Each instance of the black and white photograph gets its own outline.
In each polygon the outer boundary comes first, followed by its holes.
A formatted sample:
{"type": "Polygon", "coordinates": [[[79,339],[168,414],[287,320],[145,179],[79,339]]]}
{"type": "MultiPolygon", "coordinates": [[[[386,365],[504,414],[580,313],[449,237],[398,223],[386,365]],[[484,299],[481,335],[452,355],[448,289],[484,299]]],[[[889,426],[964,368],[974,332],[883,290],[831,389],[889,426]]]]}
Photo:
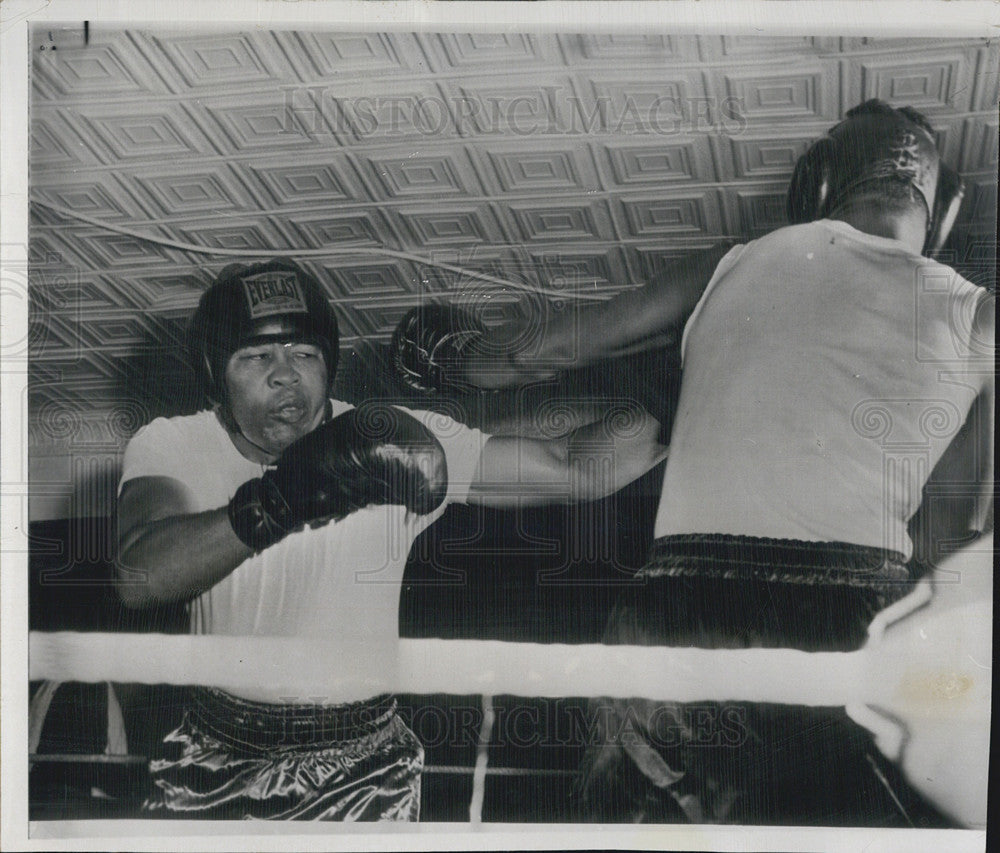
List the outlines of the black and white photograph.
{"type": "Polygon", "coordinates": [[[274,3],[138,4],[126,15],[87,3],[3,3],[3,828],[5,849],[424,849],[985,850],[992,689],[995,319],[1000,52],[994,3],[884,3],[910,16],[891,25],[870,4],[749,3],[274,3]]]}

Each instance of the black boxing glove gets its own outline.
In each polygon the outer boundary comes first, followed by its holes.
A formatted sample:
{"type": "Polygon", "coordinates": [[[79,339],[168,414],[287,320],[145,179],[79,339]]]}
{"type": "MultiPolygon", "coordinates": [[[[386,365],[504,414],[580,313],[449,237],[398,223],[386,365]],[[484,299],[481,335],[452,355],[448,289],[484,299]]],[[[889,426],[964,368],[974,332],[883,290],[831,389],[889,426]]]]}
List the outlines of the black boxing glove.
{"type": "Polygon", "coordinates": [[[405,314],[394,332],[390,349],[391,361],[400,380],[409,387],[423,393],[441,393],[448,390],[469,391],[475,387],[464,379],[462,369],[468,356],[485,337],[487,329],[478,319],[463,309],[445,305],[432,304],[413,308],[405,314]]]}
{"type": "Polygon", "coordinates": [[[346,516],[369,505],[403,505],[409,510],[423,515],[440,507],[447,493],[447,467],[443,448],[438,440],[422,423],[398,408],[382,404],[367,404],[338,416],[290,445],[282,454],[275,468],[242,485],[229,503],[229,520],[237,536],[258,553],[307,523],[314,527],[346,516]]]}

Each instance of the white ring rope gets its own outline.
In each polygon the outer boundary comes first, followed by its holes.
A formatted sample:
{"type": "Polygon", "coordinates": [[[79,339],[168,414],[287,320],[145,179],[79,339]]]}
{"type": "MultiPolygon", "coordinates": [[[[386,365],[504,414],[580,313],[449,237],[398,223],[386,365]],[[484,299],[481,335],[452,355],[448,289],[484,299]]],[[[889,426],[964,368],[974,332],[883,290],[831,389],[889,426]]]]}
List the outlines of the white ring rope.
{"type": "Polygon", "coordinates": [[[866,646],[854,652],[807,652],[785,648],[709,649],[683,647],[539,644],[472,640],[408,639],[384,642],[294,638],[107,633],[30,632],[29,677],[33,680],[191,685],[210,685],[236,692],[259,691],[262,685],[290,696],[323,696],[330,703],[362,700],[381,693],[475,695],[516,695],[526,697],[634,697],[677,702],[722,701],[774,702],[812,706],[879,705],[885,708],[915,703],[928,713],[980,713],[980,699],[989,700],[992,659],[992,582],[993,534],[941,562],[933,577],[873,620],[866,646]]]}
{"type": "Polygon", "coordinates": [[[231,249],[208,247],[150,235],[98,219],[34,197],[30,202],[45,208],[65,218],[77,220],[105,230],[145,242],[194,253],[217,256],[245,258],[258,256],[265,258],[283,257],[296,258],[317,258],[341,255],[358,256],[392,257],[442,269],[466,277],[490,283],[505,289],[511,289],[552,298],[597,301],[606,301],[610,295],[566,290],[557,290],[499,278],[491,275],[411,253],[383,248],[363,247],[290,250],[277,249],[269,250],[231,249]]]}
{"type": "Polygon", "coordinates": [[[30,632],[29,671],[30,680],[211,685],[236,692],[267,688],[293,696],[325,696],[331,702],[358,701],[384,692],[465,695],[515,695],[531,697],[599,696],[684,701],[773,701],[816,706],[841,704],[862,698],[866,652],[805,652],[787,649],[750,649],[728,650],[626,646],[540,644],[466,640],[403,639],[394,647],[307,639],[114,633],[30,632]]]}
{"type": "Polygon", "coordinates": [[[856,652],[806,652],[789,649],[717,649],[539,644],[457,640],[402,640],[393,648],[312,640],[185,635],[31,632],[29,648],[29,675],[32,680],[160,684],[205,684],[238,692],[268,687],[289,696],[324,696],[330,703],[361,700],[383,692],[462,695],[483,694],[535,697],[600,696],[686,702],[713,701],[747,701],[819,706],[890,703],[901,693],[917,691],[927,707],[969,711],[969,701],[989,690],[989,666],[984,674],[980,649],[973,655],[967,638],[947,639],[955,625],[965,624],[989,631],[989,601],[953,612],[947,630],[940,630],[941,618],[924,642],[907,642],[876,643],[856,652]]]}

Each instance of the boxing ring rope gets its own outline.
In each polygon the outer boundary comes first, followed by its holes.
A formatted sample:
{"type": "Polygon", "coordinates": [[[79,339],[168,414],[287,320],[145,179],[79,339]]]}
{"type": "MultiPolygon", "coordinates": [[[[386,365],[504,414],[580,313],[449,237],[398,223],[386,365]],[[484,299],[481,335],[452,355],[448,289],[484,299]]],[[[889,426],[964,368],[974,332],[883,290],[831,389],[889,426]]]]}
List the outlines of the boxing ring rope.
{"type": "MultiPolygon", "coordinates": [[[[943,811],[967,827],[985,826],[992,654],[992,537],[984,537],[979,549],[961,561],[947,560],[939,583],[922,582],[910,595],[876,616],[865,647],[853,652],[806,652],[790,649],[726,649],[517,643],[473,640],[405,639],[381,645],[296,639],[112,633],[31,632],[29,636],[29,679],[34,680],[160,684],[206,684],[234,690],[269,687],[314,701],[347,702],[383,693],[482,695],[484,712],[492,712],[492,696],[641,698],[671,702],[744,701],[839,707],[873,734],[876,744],[943,811]]],[[[483,725],[477,751],[470,821],[480,820],[485,778],[506,770],[487,766],[488,730],[483,725]]]]}
{"type": "Polygon", "coordinates": [[[734,700],[779,702],[817,706],[841,705],[859,698],[869,656],[864,652],[804,652],[786,649],[751,649],[729,650],[624,646],[543,644],[469,640],[401,639],[396,648],[363,643],[278,638],[78,632],[30,632],[28,673],[31,680],[187,685],[202,684],[236,692],[259,689],[261,684],[293,696],[321,692],[335,702],[357,701],[385,692],[467,695],[484,693],[546,698],[573,696],[641,697],[685,702],[734,700]]]}
{"type": "Polygon", "coordinates": [[[948,610],[946,623],[929,616],[903,638],[885,639],[885,629],[930,602],[926,584],[874,621],[866,647],[854,652],[809,652],[781,648],[711,649],[672,647],[543,644],[479,640],[402,639],[392,644],[289,638],[73,632],[30,632],[28,673],[31,680],[189,685],[202,683],[237,692],[267,687],[294,696],[321,692],[331,702],[359,701],[383,692],[466,695],[514,695],[528,697],[602,696],[684,702],[713,701],[767,702],[813,706],[841,706],[882,701],[901,691],[925,691],[927,700],[954,707],[953,696],[989,690],[989,680],[982,677],[983,649],[974,649],[956,626],[990,626],[991,602],[973,602],[948,610]]]}

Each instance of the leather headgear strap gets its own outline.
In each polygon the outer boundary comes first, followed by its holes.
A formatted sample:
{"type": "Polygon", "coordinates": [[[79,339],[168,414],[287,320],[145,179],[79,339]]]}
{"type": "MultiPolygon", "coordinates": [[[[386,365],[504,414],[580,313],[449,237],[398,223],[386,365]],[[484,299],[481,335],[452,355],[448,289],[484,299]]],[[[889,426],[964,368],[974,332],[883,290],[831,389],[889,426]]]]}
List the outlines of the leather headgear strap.
{"type": "Polygon", "coordinates": [[[934,139],[918,114],[908,109],[895,109],[875,99],[849,111],[844,120],[834,127],[799,159],[790,184],[787,199],[788,218],[793,224],[813,221],[830,215],[837,206],[868,183],[889,179],[903,181],[917,191],[927,210],[927,236],[923,250],[924,254],[931,254],[941,248],[956,218],[964,190],[962,181],[956,172],[941,162],[934,139]]]}

